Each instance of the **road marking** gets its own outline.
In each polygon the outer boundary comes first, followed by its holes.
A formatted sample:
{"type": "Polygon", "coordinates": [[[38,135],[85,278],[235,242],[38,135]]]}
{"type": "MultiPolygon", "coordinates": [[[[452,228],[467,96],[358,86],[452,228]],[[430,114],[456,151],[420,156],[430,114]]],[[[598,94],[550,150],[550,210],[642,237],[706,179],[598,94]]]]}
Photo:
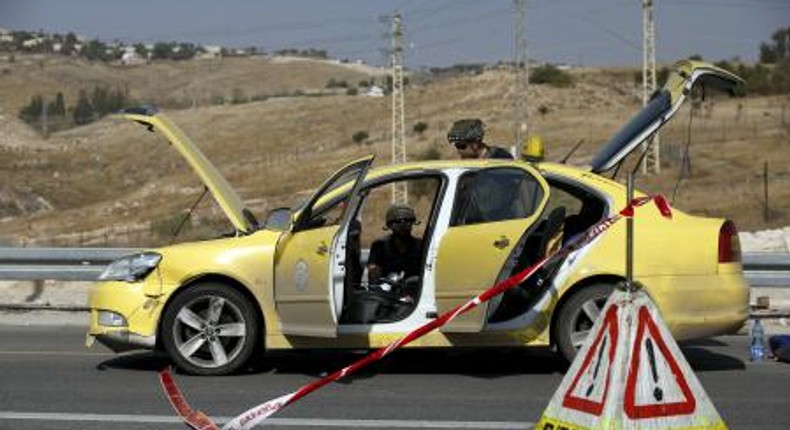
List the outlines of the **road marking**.
{"type": "Polygon", "coordinates": [[[55,356],[114,356],[118,354],[108,352],[104,353],[77,352],[71,351],[4,351],[0,350],[0,355],[26,355],[55,356]]]}
{"type": "MultiPolygon", "coordinates": [[[[364,420],[305,418],[272,418],[267,421],[270,425],[312,427],[374,428],[436,429],[450,428],[455,429],[533,429],[535,422],[461,421],[398,420],[364,420]]],[[[0,420],[56,421],[71,422],[155,423],[165,423],[182,424],[181,418],[173,416],[152,415],[105,414],[83,413],[55,413],[0,411],[0,420]]],[[[232,417],[214,417],[217,424],[228,422],[232,417]]]]}

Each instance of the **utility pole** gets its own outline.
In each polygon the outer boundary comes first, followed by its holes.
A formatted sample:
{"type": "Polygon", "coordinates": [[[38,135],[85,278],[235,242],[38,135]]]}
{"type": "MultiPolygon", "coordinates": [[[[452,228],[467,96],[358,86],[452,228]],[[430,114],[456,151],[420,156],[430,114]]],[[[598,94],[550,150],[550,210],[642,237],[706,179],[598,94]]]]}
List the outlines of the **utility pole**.
{"type": "MultiPolygon", "coordinates": [[[[657,86],[656,79],[655,36],[653,13],[653,0],[642,0],[643,14],[643,106],[648,103],[657,86]]],[[[649,141],[643,142],[643,151],[646,151],[641,168],[643,174],[647,174],[651,172],[660,173],[660,144],[658,132],[653,137],[652,144],[648,150],[649,141]]]]}
{"type": "Polygon", "coordinates": [[[515,128],[515,142],[516,150],[520,151],[522,146],[529,136],[528,94],[529,84],[529,68],[527,52],[526,17],[527,0],[514,0],[517,10],[516,35],[516,47],[515,74],[516,85],[515,128]]]}
{"type": "MultiPolygon", "coordinates": [[[[406,162],[404,102],[403,69],[403,49],[402,40],[403,32],[400,12],[396,12],[393,17],[392,28],[392,51],[391,55],[392,93],[392,164],[400,164],[406,162]]],[[[400,181],[392,184],[392,203],[406,203],[408,196],[406,181],[400,181]]]]}

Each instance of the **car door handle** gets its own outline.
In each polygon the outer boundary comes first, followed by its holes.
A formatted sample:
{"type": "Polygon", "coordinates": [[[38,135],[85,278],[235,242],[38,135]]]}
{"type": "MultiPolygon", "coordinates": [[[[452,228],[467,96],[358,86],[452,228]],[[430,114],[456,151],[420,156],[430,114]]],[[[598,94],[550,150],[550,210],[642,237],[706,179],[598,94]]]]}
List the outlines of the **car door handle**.
{"type": "Polygon", "coordinates": [[[500,238],[493,242],[493,246],[497,248],[498,249],[503,249],[507,247],[510,243],[509,239],[505,236],[501,236],[500,238]]]}
{"type": "Polygon", "coordinates": [[[328,246],[325,244],[327,243],[322,242],[317,248],[316,250],[317,254],[324,256],[328,251],[328,246]]]}

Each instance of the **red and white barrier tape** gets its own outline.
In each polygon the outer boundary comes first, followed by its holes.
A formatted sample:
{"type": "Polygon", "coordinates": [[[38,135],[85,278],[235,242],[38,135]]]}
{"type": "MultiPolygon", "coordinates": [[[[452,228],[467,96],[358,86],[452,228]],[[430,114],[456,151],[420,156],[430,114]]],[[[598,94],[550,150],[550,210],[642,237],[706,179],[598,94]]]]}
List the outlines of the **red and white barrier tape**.
{"type": "MultiPolygon", "coordinates": [[[[511,288],[522,283],[549,261],[564,256],[583,247],[608,229],[622,217],[633,217],[635,208],[653,201],[663,217],[671,218],[671,209],[665,198],[659,195],[636,198],[618,213],[595,224],[586,230],[584,235],[568,243],[558,250],[518,273],[498,283],[467,302],[443,314],[383,348],[377,350],[357,361],[323,378],[310,383],[293,392],[268,401],[252,408],[234,418],[223,426],[221,430],[248,430],[280,410],[324,386],[343,377],[354,373],[363,367],[386,356],[395,350],[450,322],[456,317],[472,309],[511,288]]],[[[159,372],[161,382],[172,405],[187,425],[196,430],[220,430],[218,426],[203,413],[192,409],[176,386],[168,367],[159,372]]]]}

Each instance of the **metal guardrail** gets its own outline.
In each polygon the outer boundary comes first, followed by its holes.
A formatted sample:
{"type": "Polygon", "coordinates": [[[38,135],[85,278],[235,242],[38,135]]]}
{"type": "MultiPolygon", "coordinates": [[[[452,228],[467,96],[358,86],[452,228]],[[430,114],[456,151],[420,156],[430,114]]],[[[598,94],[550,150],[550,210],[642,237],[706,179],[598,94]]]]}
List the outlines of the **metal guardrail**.
{"type": "MultiPolygon", "coordinates": [[[[94,281],[110,262],[120,257],[141,251],[134,248],[0,248],[0,280],[52,280],[75,281],[94,281]]],[[[750,285],[761,287],[790,287],[790,253],[747,253],[743,255],[744,275],[750,285]]]]}
{"type": "Polygon", "coordinates": [[[744,253],[742,259],[744,270],[744,275],[750,286],[757,287],[790,287],[790,253],[744,253]]]}
{"type": "Polygon", "coordinates": [[[139,251],[133,248],[27,248],[5,247],[0,249],[0,280],[51,280],[74,281],[95,281],[109,263],[119,258],[139,251]]]}

